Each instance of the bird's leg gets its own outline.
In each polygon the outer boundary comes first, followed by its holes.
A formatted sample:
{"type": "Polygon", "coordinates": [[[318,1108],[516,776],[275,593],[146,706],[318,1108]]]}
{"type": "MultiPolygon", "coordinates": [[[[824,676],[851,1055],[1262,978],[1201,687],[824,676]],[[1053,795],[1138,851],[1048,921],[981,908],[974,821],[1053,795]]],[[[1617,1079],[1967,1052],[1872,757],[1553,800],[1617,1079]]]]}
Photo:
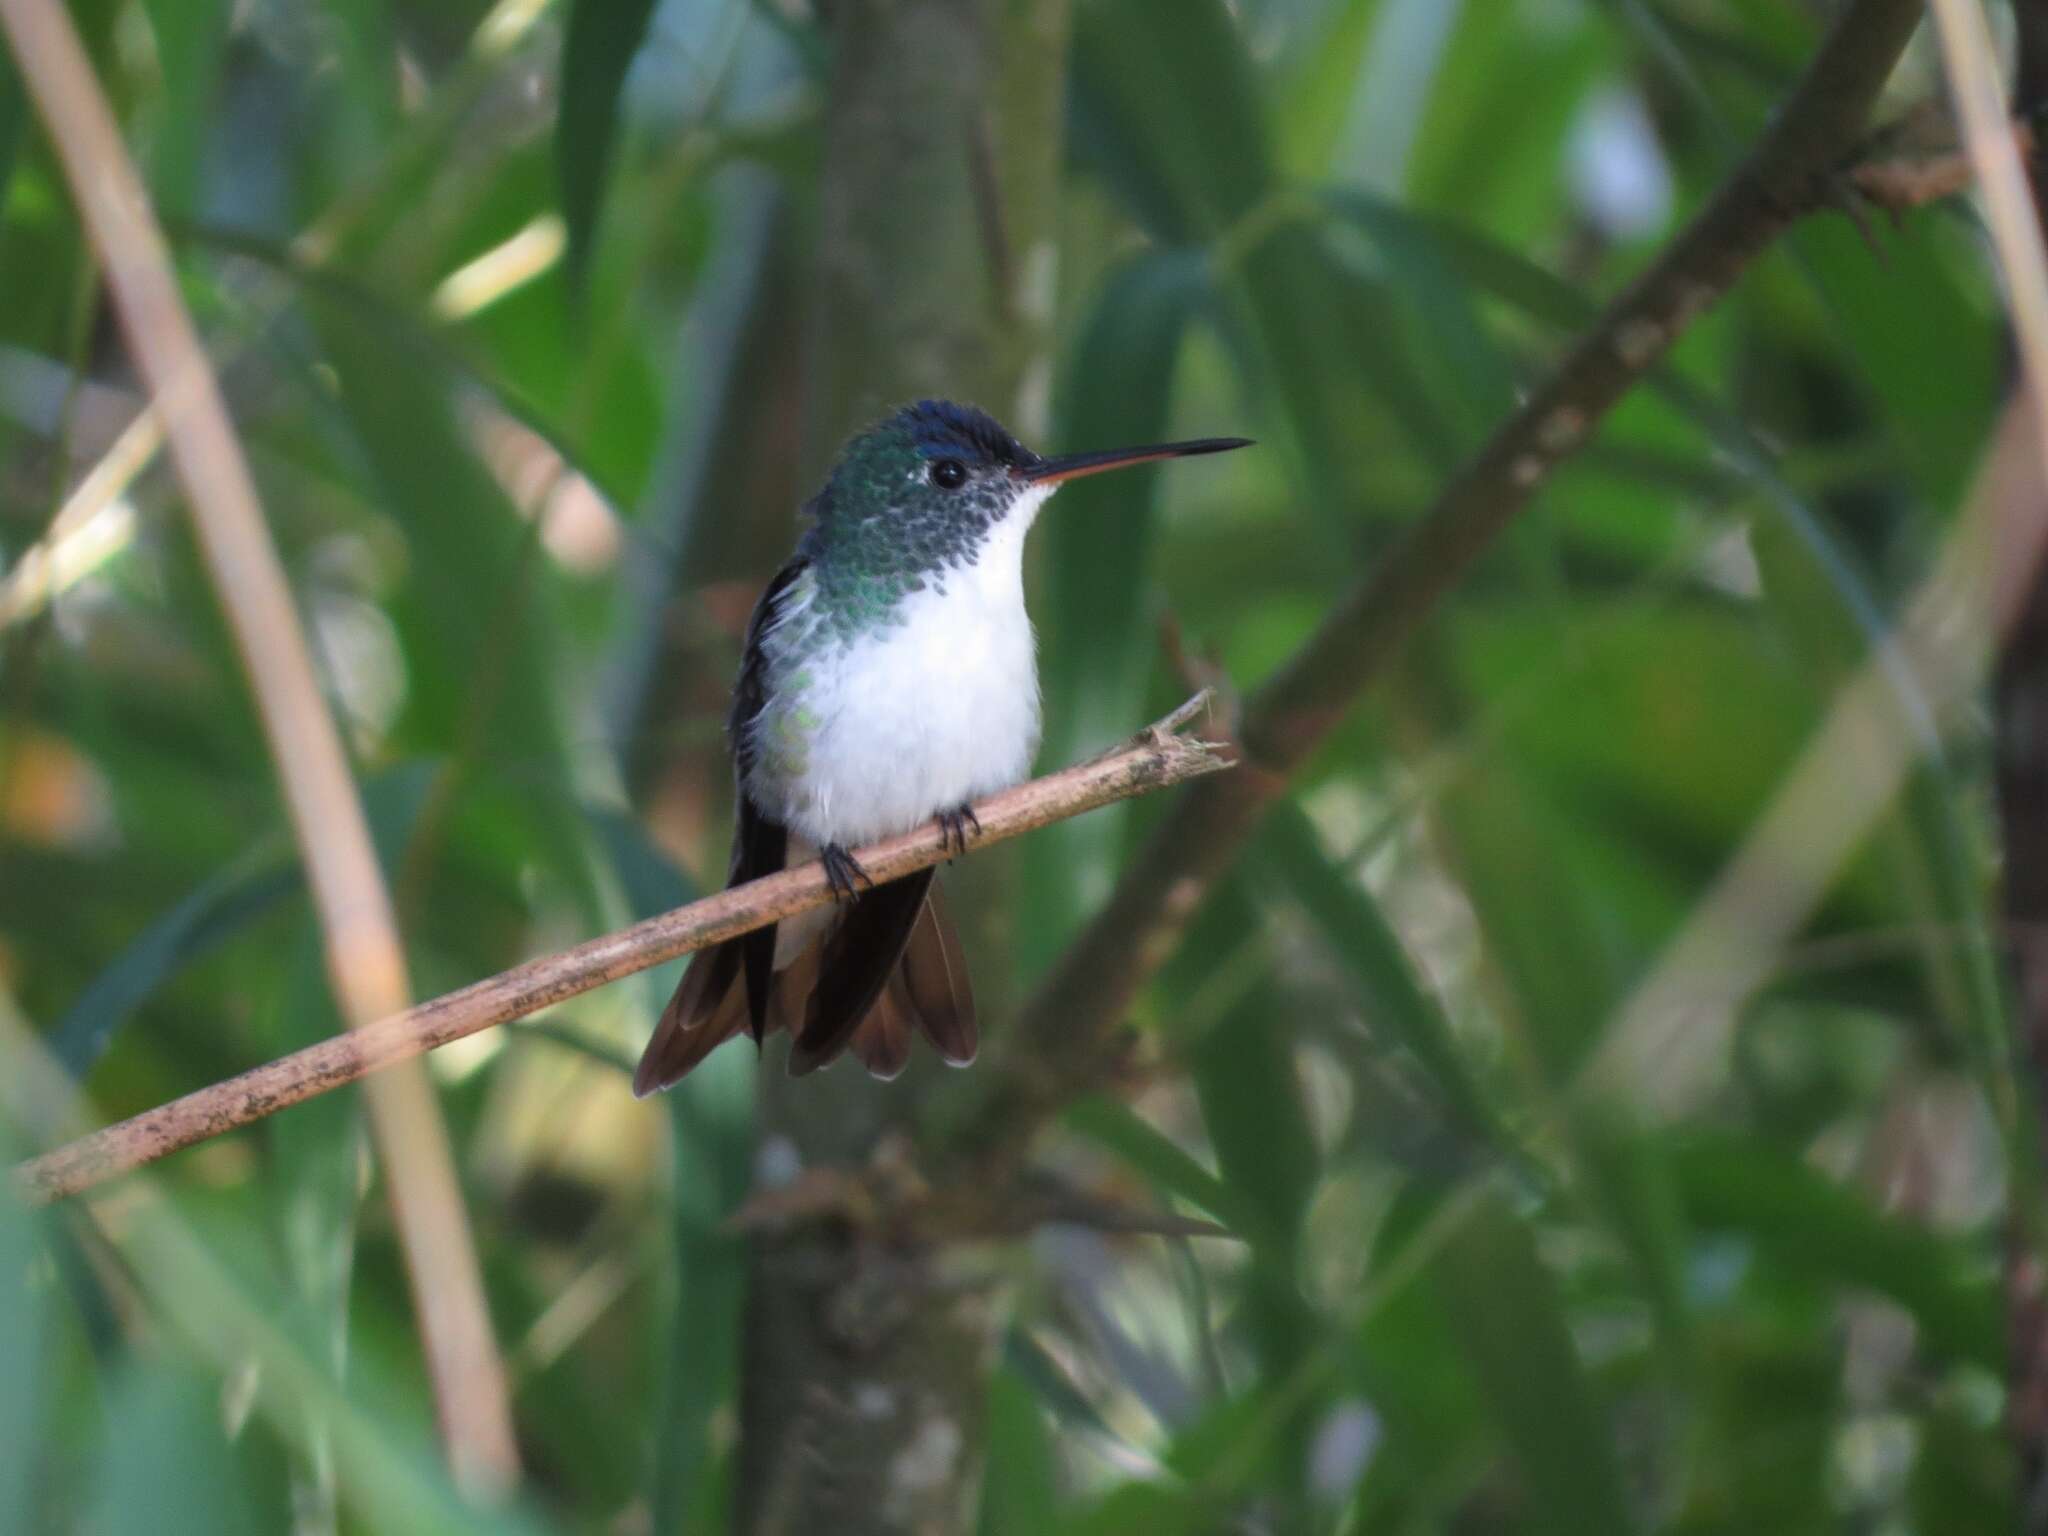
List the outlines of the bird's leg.
{"type": "Polygon", "coordinates": [[[977,838],[981,835],[982,827],[971,805],[964,802],[956,808],[938,813],[936,818],[942,833],[942,846],[955,850],[955,857],[966,854],[969,845],[968,831],[970,827],[977,838]]]}
{"type": "Polygon", "coordinates": [[[836,843],[827,843],[822,849],[820,855],[829,883],[837,900],[844,902],[853,900],[858,894],[858,886],[864,884],[870,889],[874,888],[875,882],[855,858],[842,846],[836,843]]]}

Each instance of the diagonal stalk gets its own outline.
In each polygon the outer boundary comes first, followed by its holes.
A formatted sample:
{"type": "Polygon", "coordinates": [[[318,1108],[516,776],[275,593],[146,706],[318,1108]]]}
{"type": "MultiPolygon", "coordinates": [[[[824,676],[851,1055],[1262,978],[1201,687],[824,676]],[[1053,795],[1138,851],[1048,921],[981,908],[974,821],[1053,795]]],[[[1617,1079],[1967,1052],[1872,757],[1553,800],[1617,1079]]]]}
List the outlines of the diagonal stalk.
{"type": "Polygon", "coordinates": [[[1096,918],[1065,954],[1005,1038],[1004,1070],[984,1075],[970,1111],[949,1122],[948,1149],[957,1160],[993,1174],[1023,1158],[1034,1135],[1065,1103],[1098,1085],[1116,1062],[1115,1035],[1141,988],[1177,942],[1189,918],[1299,770],[1473,566],[1528,506],[1552,471],[1587,442],[1597,424],[1789,226],[1839,195],[1836,183],[1880,90],[1919,21],[1919,0],[1851,0],[1754,148],[1703,208],[1450,481],[1407,539],[1338,605],[1304,647],[1247,701],[1240,730],[1243,770],[1192,790],[1162,819],[1096,918]]]}
{"type": "MultiPolygon", "coordinates": [[[[410,997],[403,948],[339,736],[324,703],[285,577],[216,379],[176,287],[165,242],[106,99],[71,21],[55,0],[0,0],[0,23],[73,191],[80,217],[102,261],[113,304],[189,501],[201,547],[247,671],[308,873],[332,988],[344,1020],[358,1028],[405,1007],[410,997]]],[[[480,1493],[501,1493],[518,1479],[509,1397],[444,1124],[423,1073],[414,1068],[382,1078],[367,1095],[368,1111],[400,1234],[447,1453],[462,1485],[480,1493]]]]}

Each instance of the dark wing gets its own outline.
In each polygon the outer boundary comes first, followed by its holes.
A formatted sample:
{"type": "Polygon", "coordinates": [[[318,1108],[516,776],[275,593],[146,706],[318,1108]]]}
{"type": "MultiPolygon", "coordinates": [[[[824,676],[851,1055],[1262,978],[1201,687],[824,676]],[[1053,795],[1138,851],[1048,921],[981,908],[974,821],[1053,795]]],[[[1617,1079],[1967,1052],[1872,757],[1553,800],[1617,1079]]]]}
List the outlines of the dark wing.
{"type": "MultiPolygon", "coordinates": [[[[760,713],[766,697],[766,663],[761,641],[780,597],[809,566],[801,555],[787,562],[774,576],[756,604],[747,627],[741,667],[727,721],[735,769],[735,788],[738,819],[729,886],[783,869],[786,860],[787,830],[754,805],[745,787],[753,761],[745,727],[760,713]]],[[[750,1031],[758,1045],[763,1038],[772,982],[777,925],[771,924],[741,937],[750,1031]]]]}
{"type": "MultiPolygon", "coordinates": [[[[759,1043],[764,1033],[771,990],[776,928],[775,924],[720,944],[696,957],[664,1011],[634,1076],[634,1091],[640,1097],[673,1084],[744,1024],[759,1043]],[[744,1009],[726,1004],[734,982],[744,978],[744,1009]]],[[[737,825],[728,874],[728,888],[783,869],[787,849],[787,830],[753,803],[744,788],[751,759],[744,728],[761,709],[767,684],[760,640],[778,598],[809,564],[798,557],[779,570],[757,603],[748,625],[740,672],[727,725],[735,764],[737,825]]]]}

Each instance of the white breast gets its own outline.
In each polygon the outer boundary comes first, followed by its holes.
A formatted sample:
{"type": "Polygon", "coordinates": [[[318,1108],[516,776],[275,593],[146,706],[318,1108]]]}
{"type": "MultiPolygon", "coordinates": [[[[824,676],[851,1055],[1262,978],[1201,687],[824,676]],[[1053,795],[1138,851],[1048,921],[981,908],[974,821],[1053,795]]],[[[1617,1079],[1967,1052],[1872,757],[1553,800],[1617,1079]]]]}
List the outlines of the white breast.
{"type": "Polygon", "coordinates": [[[1040,710],[1034,639],[1022,596],[1022,543],[1040,498],[1011,512],[991,533],[974,564],[926,578],[926,587],[905,599],[897,622],[849,642],[827,663],[813,666],[803,705],[813,721],[803,772],[783,788],[782,820],[811,842],[852,846],[903,831],[1027,776],[1040,738],[1040,710]]]}

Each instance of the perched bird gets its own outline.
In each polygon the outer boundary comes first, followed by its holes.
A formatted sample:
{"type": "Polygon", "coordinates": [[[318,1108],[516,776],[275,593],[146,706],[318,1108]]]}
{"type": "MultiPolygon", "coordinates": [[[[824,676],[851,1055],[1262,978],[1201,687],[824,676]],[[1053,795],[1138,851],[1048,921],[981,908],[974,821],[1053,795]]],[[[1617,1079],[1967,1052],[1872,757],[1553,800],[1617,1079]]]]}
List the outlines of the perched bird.
{"type": "Polygon", "coordinates": [[[789,1071],[806,1074],[850,1049],[874,1076],[890,1079],[906,1065],[916,1029],[952,1064],[975,1057],[978,1031],[964,957],[929,870],[876,886],[847,850],[936,818],[962,852],[977,823],[969,803],[1028,776],[1042,723],[1034,641],[1021,584],[1023,542],[1041,506],[1063,482],[1107,469],[1246,446],[1245,439],[1212,439],[1047,458],[1034,453],[977,408],[924,400],[902,409],[850,440],[807,511],[812,523],[751,614],[728,726],[738,794],[729,886],[820,856],[840,902],[740,937],[698,954],[666,1008],[633,1078],[636,1095],[671,1085],[744,1027],[757,1042],[778,1027],[793,1035],[789,1071]]]}

